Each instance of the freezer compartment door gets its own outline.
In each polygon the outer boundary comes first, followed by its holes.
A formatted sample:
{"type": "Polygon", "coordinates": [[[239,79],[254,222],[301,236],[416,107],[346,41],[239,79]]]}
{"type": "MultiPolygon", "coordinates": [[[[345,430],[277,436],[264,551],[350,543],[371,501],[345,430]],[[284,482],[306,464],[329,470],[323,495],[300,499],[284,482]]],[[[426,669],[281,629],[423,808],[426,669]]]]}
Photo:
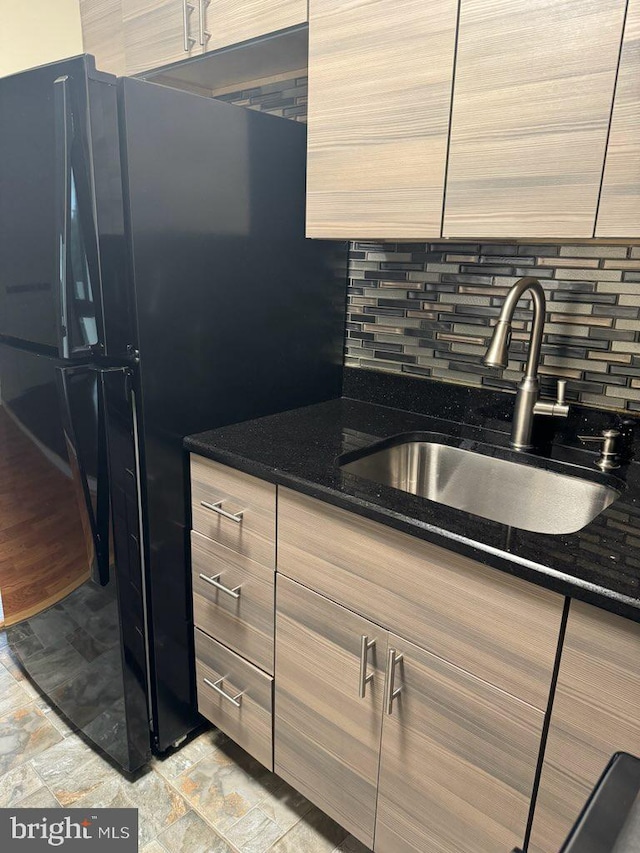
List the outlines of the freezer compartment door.
{"type": "MultiPolygon", "coordinates": [[[[71,359],[107,352],[104,325],[98,212],[104,201],[96,199],[90,110],[101,111],[100,103],[89,103],[89,74],[92,68],[91,57],[79,57],[0,79],[0,336],[50,356],[71,359]]],[[[117,145],[111,154],[120,172],[117,145]]]]}
{"type": "MultiPolygon", "coordinates": [[[[2,390],[0,421],[0,577],[9,644],[32,680],[72,723],[129,771],[147,760],[150,746],[143,608],[140,596],[129,576],[135,577],[140,560],[133,541],[124,555],[120,546],[122,525],[115,511],[121,502],[115,485],[127,477],[127,459],[135,456],[132,446],[126,459],[117,440],[119,429],[125,435],[132,411],[112,405],[109,396],[111,374],[88,366],[69,367],[60,361],[0,345],[0,386],[2,390]],[[110,518],[114,534],[109,536],[110,518]]],[[[134,503],[132,527],[136,525],[138,505],[134,503]]],[[[114,371],[114,380],[122,380],[125,371],[114,371]]]]}

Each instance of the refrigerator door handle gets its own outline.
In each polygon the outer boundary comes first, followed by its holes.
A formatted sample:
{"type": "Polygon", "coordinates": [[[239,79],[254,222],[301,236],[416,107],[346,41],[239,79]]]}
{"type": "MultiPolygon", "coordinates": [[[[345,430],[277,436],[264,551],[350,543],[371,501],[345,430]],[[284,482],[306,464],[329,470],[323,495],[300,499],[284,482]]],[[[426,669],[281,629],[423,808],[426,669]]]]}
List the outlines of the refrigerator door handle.
{"type": "Polygon", "coordinates": [[[69,320],[67,287],[68,271],[68,253],[70,217],[71,175],[71,146],[73,135],[73,118],[70,100],[69,77],[65,74],[54,81],[55,128],[56,148],[56,233],[58,268],[55,280],[58,289],[57,312],[58,346],[60,357],[69,358],[69,320]]]}
{"type": "Polygon", "coordinates": [[[110,492],[104,392],[101,372],[89,367],[58,368],[57,373],[62,412],[63,426],[71,470],[78,494],[88,548],[92,553],[92,579],[102,586],[108,586],[110,575],[110,492]],[[91,487],[77,437],[76,423],[70,385],[70,379],[75,375],[90,372],[96,375],[97,406],[97,464],[94,490],[95,503],[91,495],[91,487]]]}

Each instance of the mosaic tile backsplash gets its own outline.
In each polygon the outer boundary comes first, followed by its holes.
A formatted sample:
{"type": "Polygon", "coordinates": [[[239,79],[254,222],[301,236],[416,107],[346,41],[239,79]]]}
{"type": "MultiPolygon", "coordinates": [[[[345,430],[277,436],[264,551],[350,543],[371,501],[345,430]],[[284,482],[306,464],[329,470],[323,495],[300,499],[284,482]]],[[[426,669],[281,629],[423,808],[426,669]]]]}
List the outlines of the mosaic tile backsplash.
{"type": "Polygon", "coordinates": [[[526,356],[532,304],[524,298],[516,314],[508,368],[502,371],[482,365],[494,321],[509,287],[522,275],[539,277],[547,295],[547,313],[540,374],[544,394],[554,395],[556,379],[568,379],[568,399],[603,408],[640,411],[640,246],[529,244],[429,243],[392,243],[352,242],[350,256],[346,352],[346,365],[501,389],[513,389],[520,378],[526,356]]]}
{"type": "MultiPolygon", "coordinates": [[[[348,366],[401,373],[476,386],[514,390],[526,358],[531,302],[523,299],[516,315],[508,369],[502,372],[481,364],[493,324],[509,287],[522,275],[539,277],[546,291],[548,307],[541,369],[542,393],[554,396],[556,379],[568,379],[568,399],[601,408],[640,411],[640,246],[471,243],[351,242],[345,362],[348,366]]],[[[301,121],[306,121],[307,77],[297,77],[223,95],[224,100],[301,121]]]]}

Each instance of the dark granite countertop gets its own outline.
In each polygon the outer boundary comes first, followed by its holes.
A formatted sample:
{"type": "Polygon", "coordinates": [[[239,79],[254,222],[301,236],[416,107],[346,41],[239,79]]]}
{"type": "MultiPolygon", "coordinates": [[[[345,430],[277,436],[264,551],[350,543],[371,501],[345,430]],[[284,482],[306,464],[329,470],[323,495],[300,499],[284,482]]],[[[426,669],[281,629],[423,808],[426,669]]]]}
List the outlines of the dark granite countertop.
{"type": "Polygon", "coordinates": [[[350,510],[568,596],[578,598],[640,622],[640,462],[629,462],[609,476],[600,474],[593,464],[598,455],[583,449],[575,434],[579,431],[594,433],[611,423],[616,414],[574,409],[559,433],[557,423],[548,423],[549,439],[536,454],[520,455],[533,465],[552,468],[558,464],[583,466],[589,478],[609,481],[622,490],[621,496],[579,532],[565,535],[539,534],[508,526],[345,473],[336,461],[340,455],[401,433],[438,433],[464,440],[469,449],[477,442],[498,448],[496,456],[507,450],[513,397],[502,393],[459,388],[441,383],[400,384],[360,376],[345,387],[346,392],[366,399],[342,398],[189,436],[185,441],[185,448],[276,484],[283,485],[350,510]],[[386,406],[367,401],[366,398],[384,399],[386,406]],[[411,395],[411,389],[420,387],[420,399],[411,395]],[[407,410],[419,406],[427,414],[407,410]]]}

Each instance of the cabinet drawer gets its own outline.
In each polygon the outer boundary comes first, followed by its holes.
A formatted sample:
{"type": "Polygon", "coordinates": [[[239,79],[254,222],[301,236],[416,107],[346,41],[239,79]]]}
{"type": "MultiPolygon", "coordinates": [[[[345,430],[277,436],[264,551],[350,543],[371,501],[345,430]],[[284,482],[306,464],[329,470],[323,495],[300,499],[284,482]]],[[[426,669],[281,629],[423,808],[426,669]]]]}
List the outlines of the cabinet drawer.
{"type": "Polygon", "coordinates": [[[272,697],[273,679],[236,654],[196,629],[195,634],[198,711],[271,771],[273,768],[272,731],[272,697]],[[218,690],[224,691],[224,697],[218,690]]]}
{"type": "Polygon", "coordinates": [[[497,687],[541,709],[546,709],[564,601],[561,596],[373,521],[286,489],[280,489],[278,570],[312,588],[497,687]]]}
{"type": "Polygon", "coordinates": [[[232,551],[192,530],[191,538],[194,620],[196,626],[268,672],[273,673],[274,615],[274,572],[242,555],[232,551]]]}
{"type": "Polygon", "coordinates": [[[256,478],[202,457],[191,455],[191,483],[193,528],[198,532],[245,556],[270,568],[275,568],[275,533],[276,487],[256,478]]]}

